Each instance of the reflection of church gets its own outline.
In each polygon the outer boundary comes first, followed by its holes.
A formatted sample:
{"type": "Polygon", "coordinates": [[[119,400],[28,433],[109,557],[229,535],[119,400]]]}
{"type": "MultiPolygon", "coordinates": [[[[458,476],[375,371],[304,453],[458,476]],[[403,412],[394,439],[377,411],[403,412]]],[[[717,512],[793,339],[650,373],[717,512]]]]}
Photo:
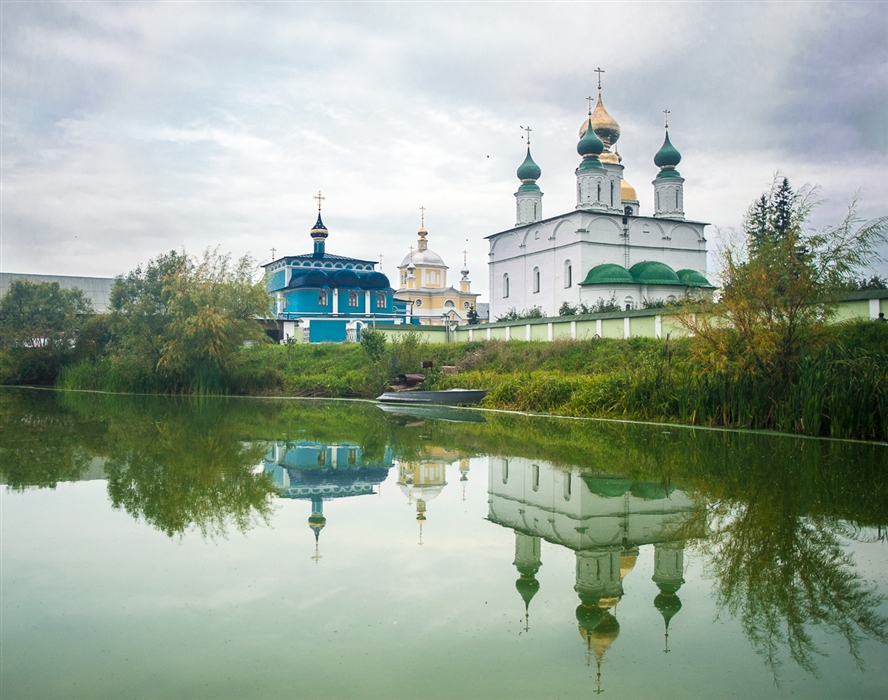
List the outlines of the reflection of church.
{"type": "Polygon", "coordinates": [[[576,557],[575,589],[579,598],[576,617],[591,660],[593,654],[599,666],[607,649],[618,637],[620,628],[615,607],[624,594],[623,580],[634,568],[640,547],[653,545],[655,552],[654,582],[660,590],[652,602],[665,621],[667,648],[669,622],[682,606],[677,593],[683,582],[683,551],[685,538],[700,535],[696,508],[684,492],[655,482],[640,482],[622,478],[600,477],[558,469],[545,463],[540,464],[521,458],[492,458],[489,471],[489,521],[515,530],[515,565],[519,574],[516,587],[524,602],[528,621],[530,602],[541,587],[536,575],[542,566],[541,547],[542,540],[574,550],[576,557]]]}
{"type": "Polygon", "coordinates": [[[363,452],[360,446],[348,443],[338,444],[326,444],[308,441],[293,442],[274,442],[266,455],[264,469],[278,489],[281,497],[311,501],[312,511],[308,524],[314,532],[316,544],[321,531],[327,522],[322,510],[324,501],[376,493],[375,488],[385,480],[393,464],[391,452],[387,449],[383,459],[375,463],[365,463],[363,452]]]}
{"type": "Polygon", "coordinates": [[[398,464],[398,484],[411,506],[415,504],[416,516],[419,527],[420,544],[422,544],[422,526],[426,519],[427,504],[441,493],[446,485],[446,468],[458,460],[461,477],[460,481],[465,489],[469,467],[468,459],[461,458],[458,453],[441,447],[430,446],[423,449],[422,453],[408,460],[400,460],[398,464]]]}

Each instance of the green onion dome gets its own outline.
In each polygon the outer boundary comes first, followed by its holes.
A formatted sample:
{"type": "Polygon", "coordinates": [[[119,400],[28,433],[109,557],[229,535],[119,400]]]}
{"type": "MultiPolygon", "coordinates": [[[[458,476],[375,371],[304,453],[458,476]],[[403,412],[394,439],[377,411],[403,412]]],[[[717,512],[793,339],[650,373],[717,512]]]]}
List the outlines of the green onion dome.
{"type": "Polygon", "coordinates": [[[654,162],[661,170],[660,175],[678,176],[678,172],[674,169],[681,162],[681,155],[671,143],[667,129],[663,145],[654,157],[654,162]]]}
{"type": "Polygon", "coordinates": [[[583,602],[576,608],[575,615],[580,629],[580,633],[584,639],[588,641],[587,637],[592,630],[600,623],[605,612],[594,604],[596,603],[587,604],[583,602]]]}
{"type": "Polygon", "coordinates": [[[628,270],[620,265],[607,263],[592,268],[589,272],[584,280],[581,284],[585,285],[608,284],[634,284],[635,280],[628,270]]]}
{"type": "Polygon", "coordinates": [[[647,285],[680,285],[682,284],[674,271],[667,265],[663,263],[655,261],[645,261],[637,263],[630,268],[629,272],[636,283],[647,285]]]}
{"type": "MultiPolygon", "coordinates": [[[[604,145],[600,138],[595,133],[594,128],[588,128],[578,143],[577,148],[578,153],[585,158],[594,156],[596,160],[598,156],[603,152],[604,145]]],[[[588,123],[591,127],[591,116],[588,123]]]]}
{"type": "Polygon", "coordinates": [[[530,149],[528,146],[526,157],[516,173],[519,180],[523,182],[534,181],[540,178],[541,174],[541,170],[531,157],[530,149]]]}
{"type": "Polygon", "coordinates": [[[713,287],[705,277],[699,271],[688,269],[683,269],[675,272],[682,284],[691,287],[711,288],[713,287]]]}
{"type": "Polygon", "coordinates": [[[540,583],[533,576],[529,577],[521,576],[515,583],[516,589],[519,593],[524,601],[527,608],[533,598],[540,589],[540,583]]]}

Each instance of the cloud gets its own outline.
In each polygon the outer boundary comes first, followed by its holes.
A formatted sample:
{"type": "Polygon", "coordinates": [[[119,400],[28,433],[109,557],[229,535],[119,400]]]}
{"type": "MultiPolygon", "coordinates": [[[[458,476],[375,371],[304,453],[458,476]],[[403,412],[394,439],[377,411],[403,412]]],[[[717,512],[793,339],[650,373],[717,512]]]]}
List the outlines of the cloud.
{"type": "Polygon", "coordinates": [[[388,274],[415,241],[420,206],[425,206],[431,244],[456,269],[466,248],[476,290],[486,292],[487,235],[514,224],[515,170],[525,155],[519,124],[531,124],[547,216],[574,208],[577,132],[601,65],[606,107],[621,124],[625,175],[639,192],[643,210],[650,211],[654,154],[662,142],[662,109],[670,108],[673,141],[682,153],[688,216],[722,226],[738,226],[749,202],[766,188],[779,169],[795,183],[818,182],[830,202],[817,215],[833,221],[860,186],[866,187],[862,207],[868,217],[888,212],[888,51],[884,41],[888,9],[873,3],[532,4],[244,3],[23,3],[2,5],[2,198],[0,250],[3,270],[108,275],[121,273],[172,247],[195,252],[216,245],[234,254],[307,251],[316,191],[324,190],[330,250],[372,259],[383,253],[388,274]]]}

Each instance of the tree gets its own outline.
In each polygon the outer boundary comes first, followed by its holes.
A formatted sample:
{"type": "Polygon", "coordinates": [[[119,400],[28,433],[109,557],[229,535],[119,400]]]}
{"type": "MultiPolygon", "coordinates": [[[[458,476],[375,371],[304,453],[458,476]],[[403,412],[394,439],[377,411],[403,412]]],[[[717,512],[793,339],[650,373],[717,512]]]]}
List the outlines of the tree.
{"type": "Polygon", "coordinates": [[[791,378],[809,343],[815,341],[819,326],[833,315],[838,296],[856,279],[861,268],[879,259],[878,246],[886,241],[888,218],[884,216],[865,223],[857,213],[857,198],[852,202],[843,222],[817,230],[809,228],[808,220],[817,203],[817,189],[806,185],[794,194],[786,178],[776,178],[772,188],[751,206],[744,221],[742,242],[726,245],[720,252],[722,294],[718,303],[704,302],[680,315],[680,321],[699,338],[709,357],[720,361],[737,362],[743,369],[771,376],[777,385],[791,378]]]}
{"type": "Polygon", "coordinates": [[[57,282],[34,283],[27,280],[13,280],[6,295],[0,301],[0,346],[7,359],[3,380],[18,383],[50,384],[54,381],[61,367],[72,358],[75,337],[82,325],[95,311],[80,289],[62,289],[57,282]]]}
{"type": "Polygon", "coordinates": [[[115,282],[111,295],[113,344],[121,365],[134,369],[157,388],[184,391],[226,391],[231,374],[241,365],[240,350],[245,343],[265,342],[267,337],[256,319],[266,316],[269,310],[269,299],[263,282],[254,280],[255,263],[247,256],[232,264],[230,256],[207,250],[200,260],[173,251],[150,262],[144,270],[140,267],[115,282]]]}
{"type": "Polygon", "coordinates": [[[477,325],[479,322],[479,317],[475,306],[472,306],[467,313],[467,317],[468,325],[477,325]]]}

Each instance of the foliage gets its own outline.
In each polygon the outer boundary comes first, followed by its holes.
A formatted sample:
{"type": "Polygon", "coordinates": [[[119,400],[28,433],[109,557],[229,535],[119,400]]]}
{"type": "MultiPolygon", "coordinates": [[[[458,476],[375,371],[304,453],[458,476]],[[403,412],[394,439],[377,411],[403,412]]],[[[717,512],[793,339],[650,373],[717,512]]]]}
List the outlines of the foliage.
{"type": "Polygon", "coordinates": [[[718,303],[702,300],[678,318],[697,337],[702,357],[722,365],[736,365],[743,371],[770,377],[777,391],[791,383],[803,357],[819,345],[822,325],[833,314],[837,296],[854,280],[860,268],[878,259],[877,247],[887,239],[888,216],[865,222],[857,215],[857,200],[852,203],[844,220],[838,225],[812,231],[806,224],[816,203],[816,189],[806,186],[794,193],[785,179],[775,181],[771,190],[750,207],[744,223],[744,238],[742,244],[728,244],[721,251],[722,296],[718,303]]]}
{"type": "Polygon", "coordinates": [[[361,347],[370,361],[376,361],[380,359],[385,351],[386,341],[386,337],[384,333],[372,327],[367,327],[362,329],[360,343],[361,347]]]}
{"type": "Polygon", "coordinates": [[[63,366],[73,358],[74,341],[80,328],[95,311],[80,289],[62,289],[57,282],[36,283],[21,279],[12,280],[7,292],[0,301],[0,351],[4,352],[5,362],[0,381],[7,383],[51,384],[63,366]]]}
{"type": "Polygon", "coordinates": [[[846,289],[849,291],[859,291],[882,290],[888,289],[888,279],[885,278],[878,275],[872,275],[868,280],[866,277],[851,282],[846,289]]]}
{"type": "Polygon", "coordinates": [[[582,308],[581,313],[602,313],[613,312],[623,310],[613,294],[609,299],[599,298],[592,306],[581,305],[582,308]]]}
{"type": "Polygon", "coordinates": [[[468,325],[477,325],[479,322],[479,317],[475,306],[474,305],[468,310],[467,317],[468,325]]]}
{"type": "Polygon", "coordinates": [[[496,319],[497,322],[506,321],[513,321],[525,319],[530,319],[545,318],[546,316],[541,307],[535,306],[518,312],[515,308],[509,309],[506,313],[496,319]]]}
{"type": "Polygon", "coordinates": [[[254,262],[247,256],[233,263],[229,256],[207,250],[200,260],[172,251],[115,280],[111,294],[111,312],[106,324],[110,337],[106,342],[98,328],[96,342],[104,342],[104,352],[85,352],[84,365],[73,368],[62,377],[63,386],[114,390],[201,393],[235,393],[273,382],[267,371],[250,364],[244,346],[267,342],[267,338],[255,318],[267,316],[269,303],[264,283],[254,281],[254,262]]]}

